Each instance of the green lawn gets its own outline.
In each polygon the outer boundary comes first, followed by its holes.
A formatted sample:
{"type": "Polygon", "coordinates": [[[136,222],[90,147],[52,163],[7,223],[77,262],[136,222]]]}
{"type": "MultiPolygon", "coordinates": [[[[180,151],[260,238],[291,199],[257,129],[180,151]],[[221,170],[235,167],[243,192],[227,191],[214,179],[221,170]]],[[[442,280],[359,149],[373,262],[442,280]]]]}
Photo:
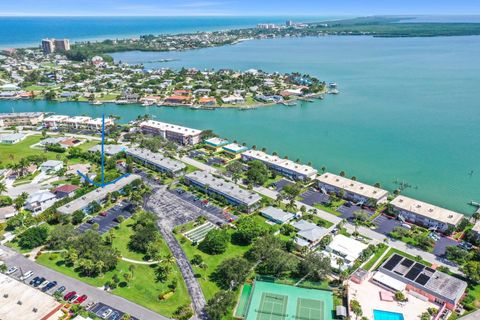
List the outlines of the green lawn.
{"type": "Polygon", "coordinates": [[[385,247],[377,251],[371,258],[363,267],[363,269],[367,270],[367,271],[371,269],[372,267],[376,266],[376,263],[380,258],[384,252],[386,252],[388,248],[390,247],[386,246],[385,247]]]}
{"type": "MultiPolygon", "coordinates": [[[[120,283],[118,287],[111,292],[125,298],[133,302],[148,308],[165,316],[171,317],[173,313],[179,306],[190,303],[189,295],[179,269],[175,264],[168,280],[164,283],[155,282],[155,271],[153,266],[135,264],[134,277],[128,285],[120,283]],[[166,300],[160,301],[158,298],[159,294],[168,291],[168,285],[172,279],[177,279],[178,283],[176,291],[171,297],[166,300]]],[[[108,272],[101,277],[93,278],[81,276],[71,268],[65,266],[59,255],[43,254],[37,260],[38,263],[86,283],[98,287],[103,286],[116,273],[123,281],[123,273],[128,272],[130,263],[123,261],[119,261],[115,270],[108,272]],[[52,260],[50,259],[58,257],[52,260]]]]}
{"type": "Polygon", "coordinates": [[[82,151],[86,151],[92,147],[100,143],[100,141],[94,140],[90,141],[87,141],[79,145],[79,147],[82,151]]]}
{"type": "Polygon", "coordinates": [[[213,297],[214,294],[221,289],[214,283],[209,280],[209,276],[213,273],[219,264],[223,261],[227,259],[243,255],[251,246],[241,246],[230,244],[225,253],[218,255],[209,255],[199,250],[196,246],[192,246],[191,242],[189,241],[180,234],[175,234],[180,243],[187,257],[191,260],[195,254],[201,255],[207,267],[205,270],[195,266],[193,268],[195,273],[201,275],[198,279],[204,294],[207,300],[213,297]]]}
{"type": "Polygon", "coordinates": [[[27,136],[23,141],[16,144],[8,145],[0,144],[0,163],[3,164],[16,163],[21,159],[28,156],[33,155],[45,155],[49,159],[56,159],[56,156],[60,154],[57,153],[44,151],[43,150],[35,149],[30,148],[31,145],[38,143],[41,139],[40,135],[27,136]]]}

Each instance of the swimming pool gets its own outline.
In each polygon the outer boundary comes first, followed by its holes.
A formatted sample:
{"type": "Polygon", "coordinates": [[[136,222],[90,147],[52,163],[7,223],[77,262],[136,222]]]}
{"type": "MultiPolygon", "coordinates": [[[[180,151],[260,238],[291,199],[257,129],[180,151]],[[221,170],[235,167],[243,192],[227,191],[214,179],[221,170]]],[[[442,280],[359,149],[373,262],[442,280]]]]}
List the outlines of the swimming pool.
{"type": "Polygon", "coordinates": [[[400,313],[391,312],[380,310],[374,310],[374,320],[404,320],[404,318],[402,314],[400,313]]]}

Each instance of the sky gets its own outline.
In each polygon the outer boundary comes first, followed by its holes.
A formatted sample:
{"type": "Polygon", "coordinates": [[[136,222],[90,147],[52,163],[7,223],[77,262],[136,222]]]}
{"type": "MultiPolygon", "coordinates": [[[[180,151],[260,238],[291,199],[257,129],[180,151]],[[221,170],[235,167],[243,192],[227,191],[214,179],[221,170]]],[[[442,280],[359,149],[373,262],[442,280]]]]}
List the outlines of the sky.
{"type": "Polygon", "coordinates": [[[430,15],[480,15],[480,0],[324,0],[169,0],[30,0],[0,0],[0,16],[247,16],[256,15],[260,16],[277,15],[289,16],[296,15],[310,16],[343,15],[402,15],[407,14],[430,15]]]}

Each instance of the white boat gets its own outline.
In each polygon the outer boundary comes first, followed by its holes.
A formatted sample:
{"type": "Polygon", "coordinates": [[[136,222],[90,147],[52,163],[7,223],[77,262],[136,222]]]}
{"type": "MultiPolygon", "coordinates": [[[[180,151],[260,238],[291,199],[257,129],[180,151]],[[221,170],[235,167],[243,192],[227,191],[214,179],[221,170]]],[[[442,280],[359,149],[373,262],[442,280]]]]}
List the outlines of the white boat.
{"type": "Polygon", "coordinates": [[[102,102],[98,100],[94,101],[90,104],[95,105],[103,105],[103,102],[102,102]]]}

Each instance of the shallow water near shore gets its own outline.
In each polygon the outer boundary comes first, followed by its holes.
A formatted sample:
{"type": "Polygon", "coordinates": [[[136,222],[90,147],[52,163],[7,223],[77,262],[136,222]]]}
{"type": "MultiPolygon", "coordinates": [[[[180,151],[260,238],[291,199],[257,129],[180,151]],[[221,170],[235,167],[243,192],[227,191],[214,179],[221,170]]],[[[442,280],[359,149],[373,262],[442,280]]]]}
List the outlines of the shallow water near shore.
{"type": "Polygon", "coordinates": [[[21,111],[48,111],[64,114],[84,114],[98,116],[102,113],[119,115],[124,123],[146,113],[152,114],[155,119],[214,131],[224,137],[267,149],[290,158],[312,163],[318,168],[325,165],[328,171],[337,173],[342,170],[364,182],[371,183],[380,182],[383,187],[393,191],[402,182],[410,186],[402,193],[426,201],[471,215],[473,208],[466,203],[472,200],[480,201],[480,129],[480,92],[477,87],[480,82],[480,37],[458,37],[389,39],[366,37],[323,37],[248,41],[237,45],[181,52],[127,52],[114,54],[115,59],[131,63],[144,63],[146,68],[179,67],[248,69],[253,68],[269,71],[309,73],[323,80],[338,82],[341,94],[311,103],[303,102],[294,107],[277,106],[245,111],[231,109],[227,110],[202,111],[179,108],[105,105],[100,107],[82,103],[57,103],[41,101],[0,101],[0,112],[21,111]],[[165,63],[154,62],[162,59],[175,59],[165,63]]]}

